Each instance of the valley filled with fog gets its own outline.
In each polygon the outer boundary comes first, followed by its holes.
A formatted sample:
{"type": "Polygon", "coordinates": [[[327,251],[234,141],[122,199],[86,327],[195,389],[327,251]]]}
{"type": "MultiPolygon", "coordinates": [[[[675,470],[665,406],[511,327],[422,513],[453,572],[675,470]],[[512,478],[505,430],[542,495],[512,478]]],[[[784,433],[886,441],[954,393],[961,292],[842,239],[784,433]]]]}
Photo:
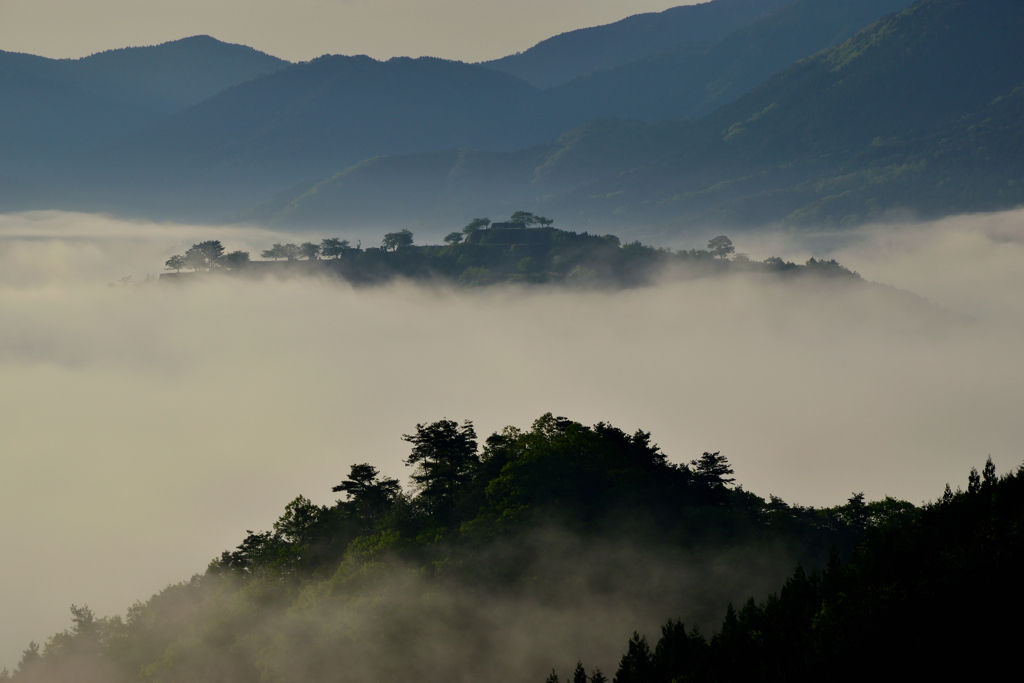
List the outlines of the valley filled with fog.
{"type": "Polygon", "coordinates": [[[2,595],[0,666],[13,667],[24,645],[65,627],[68,605],[87,603],[99,614],[123,613],[134,601],[203,570],[211,559],[237,544],[246,529],[268,528],[284,505],[300,493],[326,504],[351,464],[366,461],[406,483],[408,446],[399,437],[426,421],[472,419],[482,437],[511,423],[524,428],[546,411],[588,424],[605,420],[629,432],[643,428],[675,463],[718,450],[728,457],[746,490],[807,505],[835,505],[862,490],[870,500],[892,495],[916,503],[939,496],[946,482],[962,486],[965,472],[991,455],[1001,473],[1020,465],[1024,435],[1019,413],[1024,384],[1024,211],[880,225],[835,234],[732,234],[738,250],[756,258],[833,258],[871,280],[904,290],[748,274],[692,279],[668,276],[655,286],[615,291],[501,287],[459,290],[402,283],[361,289],[326,279],[251,280],[221,276],[175,286],[149,279],[170,255],[206,238],[253,252],[298,236],[254,228],[135,223],[89,214],[39,213],[0,216],[0,374],[3,378],[0,497],[2,595]]]}

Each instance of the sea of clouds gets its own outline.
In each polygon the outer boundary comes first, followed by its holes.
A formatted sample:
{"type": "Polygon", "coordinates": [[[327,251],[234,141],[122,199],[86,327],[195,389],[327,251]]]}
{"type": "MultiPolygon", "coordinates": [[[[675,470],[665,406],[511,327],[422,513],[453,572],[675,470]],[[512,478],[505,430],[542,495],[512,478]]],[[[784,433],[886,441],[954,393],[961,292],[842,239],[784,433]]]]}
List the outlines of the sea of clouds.
{"type": "Polygon", "coordinates": [[[93,215],[45,213],[0,216],[0,577],[0,666],[14,666],[24,646],[66,626],[68,605],[89,603],[98,614],[122,613],[133,602],[204,569],[210,559],[239,542],[247,529],[268,528],[289,500],[301,493],[323,504],[354,462],[370,462],[405,481],[403,433],[442,417],[474,420],[482,437],[509,424],[525,427],[547,411],[590,424],[604,419],[628,431],[645,429],[677,463],[717,450],[728,456],[746,490],[809,505],[841,504],[855,491],[919,502],[939,496],[945,483],[964,484],[968,470],[991,455],[1002,472],[1024,460],[1024,354],[1024,210],[917,223],[876,225],[843,234],[734,236],[738,249],[755,258],[834,258],[870,279],[902,290],[750,275],[690,280],[670,276],[653,286],[622,291],[498,288],[463,291],[401,283],[365,290],[321,279],[255,280],[216,277],[180,286],[145,280],[170,256],[205,238],[256,254],[274,242],[306,239],[259,229],[137,223],[93,215]]]}

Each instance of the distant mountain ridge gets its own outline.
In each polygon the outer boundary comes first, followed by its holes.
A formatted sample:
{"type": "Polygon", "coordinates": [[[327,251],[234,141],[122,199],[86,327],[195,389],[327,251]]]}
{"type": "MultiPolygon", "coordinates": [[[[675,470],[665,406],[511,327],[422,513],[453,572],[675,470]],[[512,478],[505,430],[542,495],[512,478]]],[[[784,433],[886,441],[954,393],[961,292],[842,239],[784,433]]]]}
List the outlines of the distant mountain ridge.
{"type": "Polygon", "coordinates": [[[1024,89],[1024,51],[1016,37],[1024,31],[1024,4],[999,0],[922,0],[900,13],[901,0],[794,0],[712,44],[694,42],[545,90],[488,67],[431,58],[379,60],[334,55],[286,67],[237,83],[182,111],[100,144],[147,114],[141,96],[129,105],[96,91],[40,78],[23,64],[47,63],[24,56],[0,55],[0,91],[19,95],[0,101],[0,175],[10,179],[0,193],[2,207],[68,208],[192,220],[225,217],[280,226],[449,226],[471,215],[500,215],[521,208],[555,216],[575,228],[674,232],[707,225],[753,226],[768,222],[844,226],[905,209],[927,215],[1008,207],[1024,201],[1024,89]],[[71,158],[55,172],[33,177],[19,161],[71,158]],[[872,24],[842,43],[862,23],[872,24]]]}
{"type": "Polygon", "coordinates": [[[199,102],[232,85],[286,66],[290,63],[245,46],[224,43],[207,36],[196,36],[158,45],[110,50],[79,59],[51,59],[25,54],[0,51],[0,173],[36,175],[77,156],[199,102]]]}
{"type": "Polygon", "coordinates": [[[548,88],[595,71],[614,68],[687,43],[713,43],[740,28],[782,7],[792,0],[716,0],[693,5],[685,5],[661,11],[634,15],[614,23],[567,32],[545,40],[523,52],[480,63],[484,66],[516,76],[540,88],[548,88]]]}
{"type": "MultiPolygon", "coordinates": [[[[637,74],[647,62],[623,68],[627,83],[614,71],[599,73],[544,92],[515,77],[482,66],[429,58],[377,61],[364,56],[328,56],[289,67],[225,90],[200,104],[108,146],[77,166],[61,183],[79,188],[75,206],[98,210],[156,211],[187,219],[236,212],[284,189],[330,176],[352,164],[387,155],[428,153],[455,148],[507,152],[549,141],[597,116],[626,115],[648,120],[686,117],[709,99],[708,87],[717,86],[716,102],[727,101],[772,72],[833,43],[908,0],[797,0],[721,41],[727,48],[701,47],[693,63],[655,63],[645,78],[637,74]]],[[[468,170],[459,168],[452,177],[464,177],[468,170]]]]}
{"type": "Polygon", "coordinates": [[[363,56],[326,56],[289,67],[233,87],[154,126],[109,145],[75,169],[74,176],[89,174],[100,194],[115,188],[113,200],[121,205],[162,206],[171,210],[187,195],[192,207],[218,207],[230,202],[251,202],[273,189],[322,176],[369,157],[466,146],[507,151],[556,137],[565,127],[544,112],[539,90],[519,79],[481,66],[434,58],[395,58],[382,62],[363,56]]]}
{"type": "Polygon", "coordinates": [[[268,55],[251,47],[223,42],[206,35],[198,35],[152,46],[130,47],[102,51],[79,59],[54,59],[0,51],[0,63],[56,83],[75,87],[96,95],[167,114],[192,106],[230,86],[290,65],[288,61],[268,55]]]}
{"type": "Polygon", "coordinates": [[[927,215],[1004,208],[1024,202],[1024,48],[1018,38],[1024,30],[1024,3],[995,0],[921,0],[905,11],[881,20],[839,46],[798,62],[704,119],[651,125],[621,120],[593,121],[562,136],[557,142],[503,155],[464,151],[373,160],[325,180],[279,206],[270,201],[244,217],[288,226],[335,223],[405,225],[453,223],[466,215],[488,215],[513,205],[559,217],[575,226],[652,224],[667,232],[708,224],[754,225],[774,221],[821,226],[854,224],[903,208],[927,215]]]}

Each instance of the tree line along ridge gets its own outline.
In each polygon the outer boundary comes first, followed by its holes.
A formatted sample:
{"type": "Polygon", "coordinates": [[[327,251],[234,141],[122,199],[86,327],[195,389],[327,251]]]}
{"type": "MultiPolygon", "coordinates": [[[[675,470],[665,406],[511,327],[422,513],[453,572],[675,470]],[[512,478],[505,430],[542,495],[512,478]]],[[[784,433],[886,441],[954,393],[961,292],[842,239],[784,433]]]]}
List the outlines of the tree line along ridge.
{"type": "Polygon", "coordinates": [[[218,239],[195,243],[187,252],[167,259],[165,278],[179,279],[214,271],[248,275],[316,273],[332,275],[356,284],[376,284],[399,278],[450,283],[465,288],[503,283],[632,286],[647,283],[672,267],[682,267],[697,275],[737,271],[747,271],[798,274],[806,272],[859,279],[859,275],[834,261],[811,259],[802,267],[774,256],[758,262],[737,251],[729,237],[722,235],[709,240],[706,249],[673,250],[652,247],[637,241],[624,244],[616,235],[594,235],[556,229],[553,220],[524,211],[517,211],[505,222],[492,223],[489,218],[475,218],[461,230],[447,234],[442,245],[415,245],[413,233],[408,228],[385,234],[379,247],[365,248],[346,239],[331,237],[317,242],[275,244],[261,252],[262,261],[251,260],[248,252],[237,250],[228,253],[218,239]]]}
{"type": "MultiPolygon", "coordinates": [[[[429,675],[431,663],[397,655],[417,648],[407,640],[445,625],[430,595],[504,596],[517,600],[533,591],[569,592],[599,554],[543,573],[549,562],[536,533],[554,524],[587,547],[626,538],[661,553],[672,547],[699,551],[748,546],[758,553],[790,544],[803,559],[779,591],[728,610],[719,630],[708,636],[674,618],[666,621],[656,645],[634,632],[612,683],[765,680],[859,680],[873,670],[930,671],[966,662],[979,672],[1011,655],[1017,631],[995,618],[1023,600],[1011,587],[1024,551],[1024,469],[998,477],[990,458],[981,474],[972,469],[967,487],[920,506],[891,498],[868,502],[861,493],[830,509],[791,505],[776,497],[762,498],[735,484],[732,466],[723,454],[710,451],[687,463],[673,463],[642,429],[631,434],[604,422],[589,426],[547,413],[526,430],[509,426],[479,442],[473,422],[444,419],[422,424],[403,438],[410,450],[403,463],[413,469],[409,490],[368,463],[357,463],[332,491],[342,495],[333,505],[318,505],[298,495],[268,531],[250,532],[235,549],[222,552],[203,573],[133,606],[125,617],[97,617],[86,607],[72,606],[73,627],[27,649],[16,671],[0,673],[0,680],[90,682],[215,680],[356,681],[365,652],[395,652],[395,658],[370,657],[377,667],[398,666],[386,680],[429,675]],[[346,624],[368,609],[375,617],[353,632],[346,624]],[[956,644],[993,648],[980,660],[956,644]],[[403,591],[410,580],[417,582],[414,594],[403,591]]],[[[608,676],[577,664],[572,683],[606,683],[608,676]]],[[[447,676],[468,663],[446,658],[447,676]]]]}

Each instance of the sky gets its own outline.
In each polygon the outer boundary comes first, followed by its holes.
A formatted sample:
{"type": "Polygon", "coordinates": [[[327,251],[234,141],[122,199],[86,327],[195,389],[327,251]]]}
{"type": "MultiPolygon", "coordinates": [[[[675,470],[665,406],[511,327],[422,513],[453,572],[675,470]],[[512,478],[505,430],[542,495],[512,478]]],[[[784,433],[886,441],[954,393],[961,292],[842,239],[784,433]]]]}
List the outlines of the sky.
{"type": "Polygon", "coordinates": [[[357,290],[337,282],[218,280],[182,287],[116,284],[127,275],[140,282],[193,243],[210,238],[256,253],[274,242],[305,239],[254,228],[153,224],[53,212],[0,216],[0,467],[0,667],[15,665],[25,645],[68,626],[68,605],[87,603],[99,614],[117,614],[170,583],[187,579],[251,530],[269,529],[288,501],[301,494],[326,505],[351,464],[366,461],[407,482],[405,432],[442,417],[474,420],[481,438],[510,424],[525,428],[547,411],[589,424],[605,420],[629,432],[644,428],[674,462],[690,461],[705,451],[722,451],[746,490],[800,504],[835,505],[862,490],[870,500],[890,495],[917,503],[939,496],[945,483],[964,486],[968,471],[992,456],[1000,473],[1019,466],[1024,449],[1024,426],[1019,415],[1024,386],[1024,210],[847,231],[841,244],[798,242],[788,235],[733,235],[738,250],[758,259],[775,254],[800,262],[809,256],[834,257],[869,278],[926,297],[927,302],[881,286],[847,289],[746,277],[677,281],[621,292],[496,289],[469,292],[399,286],[357,290]]]}
{"type": "Polygon", "coordinates": [[[0,49],[58,58],[74,58],[113,48],[155,44],[203,33],[227,42],[245,44],[290,61],[306,60],[325,54],[364,54],[380,59],[396,56],[431,56],[468,61],[482,61],[521,51],[552,35],[579,28],[613,22],[630,15],[694,3],[698,0],[84,0],[0,0],[0,49]]]}

